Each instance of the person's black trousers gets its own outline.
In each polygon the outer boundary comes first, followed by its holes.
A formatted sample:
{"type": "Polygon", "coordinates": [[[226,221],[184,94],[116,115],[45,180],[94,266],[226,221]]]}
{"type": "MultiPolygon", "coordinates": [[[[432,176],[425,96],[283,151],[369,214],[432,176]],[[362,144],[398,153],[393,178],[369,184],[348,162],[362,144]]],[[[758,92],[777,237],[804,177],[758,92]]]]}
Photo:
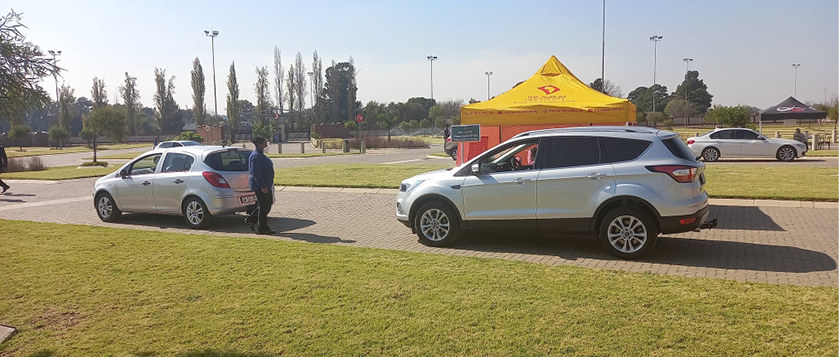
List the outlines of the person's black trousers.
{"type": "Polygon", "coordinates": [[[258,227],[257,232],[268,232],[270,229],[267,224],[267,217],[273,204],[273,195],[270,189],[268,193],[264,193],[260,191],[256,191],[257,204],[255,209],[251,213],[248,218],[248,222],[255,224],[258,227]]]}

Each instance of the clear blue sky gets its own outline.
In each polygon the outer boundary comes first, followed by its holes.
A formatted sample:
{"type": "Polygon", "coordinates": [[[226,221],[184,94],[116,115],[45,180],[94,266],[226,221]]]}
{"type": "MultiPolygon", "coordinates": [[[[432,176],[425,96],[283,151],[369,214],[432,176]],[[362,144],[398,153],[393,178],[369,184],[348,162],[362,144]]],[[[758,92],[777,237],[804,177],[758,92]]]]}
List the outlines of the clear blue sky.
{"type": "MultiPolygon", "coordinates": [[[[601,76],[601,1],[305,1],[56,1],[8,0],[4,11],[23,12],[27,39],[45,49],[61,50],[60,65],[68,70],[61,79],[74,88],[77,96],[89,96],[93,76],[104,77],[111,103],[126,71],[137,78],[143,105],[152,106],[154,67],[160,67],[176,77],[176,99],[181,107],[191,106],[190,70],[195,56],[201,60],[207,79],[207,108],[213,109],[211,43],[203,31],[212,28],[221,32],[214,42],[220,114],[225,114],[226,79],[230,63],[235,60],[242,98],[254,101],[255,67],[272,65],[274,45],[281,49],[286,70],[300,51],[309,70],[315,49],[323,59],[324,68],[353,56],[358,71],[358,100],[388,102],[430,95],[430,65],[426,55],[439,56],[433,66],[434,99],[487,99],[487,71],[491,71],[491,95],[496,96],[534,73],[553,54],[586,84],[601,76]]],[[[795,79],[794,63],[798,63],[797,98],[818,103],[839,93],[839,36],[837,0],[779,1],[775,0],[693,1],[651,0],[622,1],[606,0],[606,78],[621,87],[624,94],[653,82],[654,47],[648,38],[655,34],[665,36],[657,47],[656,82],[674,91],[685,75],[684,57],[691,57],[690,70],[698,70],[716,104],[769,107],[794,94],[795,79]]],[[[43,84],[54,97],[54,84],[51,78],[43,84]]]]}

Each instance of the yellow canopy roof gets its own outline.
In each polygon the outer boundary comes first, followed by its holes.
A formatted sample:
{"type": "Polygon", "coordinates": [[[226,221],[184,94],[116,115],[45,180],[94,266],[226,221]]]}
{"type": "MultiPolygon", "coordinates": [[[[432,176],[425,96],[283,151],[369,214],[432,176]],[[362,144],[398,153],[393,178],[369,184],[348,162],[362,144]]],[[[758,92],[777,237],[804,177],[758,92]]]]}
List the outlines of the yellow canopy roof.
{"type": "Polygon", "coordinates": [[[625,99],[612,97],[601,93],[591,88],[574,76],[555,56],[551,57],[534,76],[508,91],[488,101],[465,105],[461,110],[461,124],[503,125],[570,123],[602,123],[635,122],[636,106],[625,99]]]}

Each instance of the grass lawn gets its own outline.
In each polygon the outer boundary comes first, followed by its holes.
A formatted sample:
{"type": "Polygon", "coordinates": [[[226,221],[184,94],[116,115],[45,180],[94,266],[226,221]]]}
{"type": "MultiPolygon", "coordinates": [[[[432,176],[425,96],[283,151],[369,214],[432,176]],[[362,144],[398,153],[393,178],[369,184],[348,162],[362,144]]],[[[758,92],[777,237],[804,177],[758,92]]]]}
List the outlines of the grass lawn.
{"type": "Polygon", "coordinates": [[[835,168],[812,167],[792,167],[772,166],[768,167],[723,165],[706,166],[705,174],[707,181],[706,188],[712,198],[741,198],[791,200],[839,201],[839,177],[835,168]]]}
{"type": "Polygon", "coordinates": [[[421,173],[439,169],[453,167],[454,163],[445,165],[392,165],[370,164],[334,164],[287,168],[277,169],[274,181],[276,185],[285,186],[343,187],[378,188],[398,188],[402,180],[421,173]]]}
{"type": "MultiPolygon", "coordinates": [[[[70,147],[62,149],[48,148],[39,147],[35,148],[25,146],[24,151],[18,151],[18,147],[7,147],[6,150],[7,156],[11,158],[16,157],[23,157],[49,155],[88,152],[92,153],[93,149],[85,146],[79,147],[70,147]]],[[[101,145],[97,147],[97,151],[118,150],[122,149],[145,148],[151,149],[151,144],[116,144],[114,145],[101,145]]]]}
{"type": "Polygon", "coordinates": [[[440,152],[438,153],[434,153],[430,154],[430,156],[439,157],[443,157],[450,158],[452,157],[444,152],[440,152]]]}
{"type": "MultiPolygon", "coordinates": [[[[839,150],[835,149],[831,149],[829,150],[811,150],[806,152],[806,156],[809,157],[835,157],[839,156],[839,150]]],[[[839,146],[839,144],[836,145],[839,146]]]]}
{"type": "Polygon", "coordinates": [[[90,167],[80,168],[76,166],[64,166],[60,167],[50,167],[43,171],[32,171],[22,172],[2,173],[2,179],[21,179],[44,180],[61,180],[81,178],[92,177],[99,177],[114,172],[120,166],[102,167],[90,167]]]}
{"type": "Polygon", "coordinates": [[[270,158],[307,158],[312,157],[335,156],[359,154],[361,154],[357,151],[352,151],[352,149],[350,153],[334,152],[328,152],[324,153],[320,152],[302,153],[284,153],[280,154],[276,153],[267,153],[266,155],[270,158]]]}
{"type": "Polygon", "coordinates": [[[97,227],[0,220],[0,259],[5,265],[0,280],[0,324],[15,326],[21,331],[0,347],[0,354],[27,356],[78,355],[209,356],[334,355],[485,355],[508,356],[531,355],[807,355],[836,356],[837,352],[837,289],[762,284],[535,264],[531,263],[258,239],[163,233],[97,227]]]}

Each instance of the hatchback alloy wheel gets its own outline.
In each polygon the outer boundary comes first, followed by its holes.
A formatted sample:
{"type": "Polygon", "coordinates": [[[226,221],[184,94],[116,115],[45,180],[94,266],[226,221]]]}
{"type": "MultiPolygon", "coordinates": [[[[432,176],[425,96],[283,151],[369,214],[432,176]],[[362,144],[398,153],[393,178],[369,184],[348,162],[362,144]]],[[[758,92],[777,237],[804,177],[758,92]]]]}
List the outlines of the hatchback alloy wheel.
{"type": "Polygon", "coordinates": [[[184,203],[183,210],[184,220],[193,228],[204,228],[210,225],[213,218],[203,201],[196,197],[191,197],[184,203]]]}
{"type": "Polygon", "coordinates": [[[95,207],[97,211],[98,216],[102,221],[107,222],[113,222],[119,219],[122,213],[119,209],[115,204],[112,197],[106,192],[101,192],[96,195],[95,203],[95,207]]]}

